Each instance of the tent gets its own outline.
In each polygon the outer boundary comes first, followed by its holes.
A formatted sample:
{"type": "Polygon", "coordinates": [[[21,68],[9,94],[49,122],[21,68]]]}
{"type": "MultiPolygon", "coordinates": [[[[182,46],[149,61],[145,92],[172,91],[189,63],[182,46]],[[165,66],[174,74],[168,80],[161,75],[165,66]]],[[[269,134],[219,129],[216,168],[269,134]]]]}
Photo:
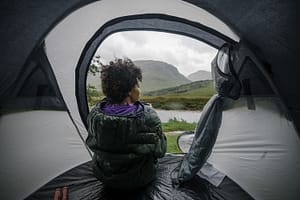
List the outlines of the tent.
{"type": "MultiPolygon", "coordinates": [[[[72,0],[66,1],[4,0],[0,2],[1,23],[0,42],[1,46],[0,63],[0,125],[1,141],[0,150],[1,158],[0,177],[1,199],[18,199],[43,197],[44,188],[54,190],[64,182],[73,181],[78,183],[83,179],[77,176],[84,169],[88,170],[88,164],[91,159],[91,153],[84,142],[87,135],[86,118],[88,112],[85,87],[88,65],[96,49],[106,37],[115,32],[131,30],[151,30],[168,32],[185,35],[205,42],[217,48],[226,43],[236,45],[243,55],[249,59],[243,63],[238,75],[243,82],[242,95],[238,100],[227,100],[215,144],[207,161],[237,184],[243,190],[254,199],[296,199],[300,194],[300,159],[297,155],[300,149],[299,133],[300,127],[300,90],[297,88],[300,84],[298,63],[299,51],[298,23],[300,7],[298,2],[293,0],[281,1],[261,0],[238,1],[200,0],[103,0],[99,1],[89,0],[72,0]],[[59,178],[64,173],[69,179],[59,178]],[[36,197],[35,192],[43,189],[36,197]]],[[[170,191],[178,199],[183,198],[206,199],[200,194],[186,189],[170,191]],[[187,197],[188,191],[193,195],[187,197]]],[[[160,162],[170,167],[179,156],[169,155],[160,162]]],[[[82,198],[91,199],[91,196],[84,196],[85,192],[78,188],[73,190],[75,196],[80,194],[82,198]]],[[[219,199],[216,194],[221,194],[218,187],[209,187],[215,199],[219,199]]],[[[200,187],[203,182],[197,180],[187,187],[200,187]]],[[[156,199],[165,199],[163,195],[157,192],[156,199]]]]}

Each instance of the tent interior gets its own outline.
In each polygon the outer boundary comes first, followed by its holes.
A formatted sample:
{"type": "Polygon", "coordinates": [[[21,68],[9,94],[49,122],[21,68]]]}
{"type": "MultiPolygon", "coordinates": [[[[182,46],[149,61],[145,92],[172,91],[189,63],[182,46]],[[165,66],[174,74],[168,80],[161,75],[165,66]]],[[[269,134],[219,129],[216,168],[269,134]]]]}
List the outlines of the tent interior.
{"type": "MultiPolygon", "coordinates": [[[[297,34],[297,22],[300,5],[294,1],[230,1],[226,3],[216,0],[165,0],[163,4],[160,0],[105,0],[37,1],[31,0],[5,1],[0,2],[1,15],[0,34],[1,47],[0,90],[0,125],[1,141],[0,150],[1,160],[0,175],[1,199],[52,199],[56,188],[68,186],[70,199],[165,199],[297,199],[300,194],[300,150],[299,130],[300,124],[299,82],[297,64],[299,52],[299,38],[297,34]],[[178,141],[183,154],[168,154],[159,161],[158,178],[147,187],[137,191],[112,191],[106,187],[92,175],[91,164],[92,154],[84,142],[87,136],[86,121],[88,106],[86,96],[86,79],[89,64],[98,46],[111,34],[129,30],[149,30],[180,34],[202,41],[218,49],[229,43],[239,59],[232,68],[236,73],[235,78],[239,80],[232,88],[238,90],[239,96],[228,95],[213,97],[204,110],[194,134],[182,134],[178,141]],[[199,157],[192,178],[178,187],[172,184],[171,174],[185,163],[189,165],[194,154],[199,157]],[[198,152],[199,144],[203,144],[206,150],[198,152]],[[204,137],[212,140],[208,144],[204,144],[204,137]]],[[[221,80],[215,77],[215,81],[221,80]]]]}

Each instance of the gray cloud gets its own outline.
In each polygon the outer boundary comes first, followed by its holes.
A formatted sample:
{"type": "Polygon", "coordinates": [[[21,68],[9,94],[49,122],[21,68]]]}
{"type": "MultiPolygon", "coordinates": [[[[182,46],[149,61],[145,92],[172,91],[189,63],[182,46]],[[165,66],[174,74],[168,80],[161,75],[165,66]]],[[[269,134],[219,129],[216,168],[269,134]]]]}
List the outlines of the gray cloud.
{"type": "Polygon", "coordinates": [[[202,42],[194,39],[179,35],[159,32],[147,31],[130,31],[126,32],[122,32],[116,33],[108,37],[99,47],[96,54],[100,55],[102,62],[106,63],[116,57],[122,58],[127,57],[133,60],[140,60],[145,59],[150,60],[160,60],[176,66],[181,73],[188,75],[199,70],[205,70],[210,71],[210,65],[211,61],[216,54],[217,50],[202,42]]]}
{"type": "Polygon", "coordinates": [[[142,33],[145,31],[124,31],[126,32],[122,32],[122,37],[126,40],[132,42],[130,43],[135,43],[136,46],[144,46],[148,41],[148,37],[145,37],[145,34],[142,33]]]}

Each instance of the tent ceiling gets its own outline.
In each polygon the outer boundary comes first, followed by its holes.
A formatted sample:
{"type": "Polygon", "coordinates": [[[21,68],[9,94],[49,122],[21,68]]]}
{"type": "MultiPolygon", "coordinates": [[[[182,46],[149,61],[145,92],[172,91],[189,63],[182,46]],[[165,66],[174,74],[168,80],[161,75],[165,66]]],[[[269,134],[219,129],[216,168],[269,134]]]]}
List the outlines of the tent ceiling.
{"type": "MultiPolygon", "coordinates": [[[[238,1],[230,0],[225,2],[220,0],[185,0],[204,9],[221,19],[237,32],[240,37],[247,41],[258,56],[266,63],[271,74],[282,96],[290,110],[299,131],[300,123],[300,90],[297,88],[300,84],[299,74],[300,68],[296,67],[300,52],[299,45],[300,44],[298,22],[300,10],[300,2],[291,0],[284,1],[276,0],[270,0],[258,1],[254,0],[244,1],[238,1]]],[[[43,1],[29,0],[3,0],[0,4],[1,13],[0,22],[0,31],[1,52],[0,56],[1,64],[1,68],[0,89],[10,81],[25,63],[28,57],[33,50],[44,38],[47,33],[59,22],[61,18],[77,8],[94,1],[90,0],[81,0],[59,1],[47,0],[43,1]]]]}

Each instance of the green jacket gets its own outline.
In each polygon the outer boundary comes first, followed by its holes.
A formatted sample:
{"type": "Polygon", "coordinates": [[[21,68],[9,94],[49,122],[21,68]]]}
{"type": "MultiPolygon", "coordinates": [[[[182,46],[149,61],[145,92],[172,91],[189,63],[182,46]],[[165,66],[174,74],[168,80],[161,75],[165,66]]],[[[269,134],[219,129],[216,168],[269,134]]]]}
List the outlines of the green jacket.
{"type": "Polygon", "coordinates": [[[134,112],[130,113],[125,116],[116,116],[108,115],[102,112],[102,107],[107,103],[104,99],[93,108],[88,117],[88,138],[86,139],[86,143],[94,153],[93,158],[95,176],[105,184],[111,187],[117,188],[130,189],[137,188],[147,184],[155,178],[157,158],[163,157],[166,151],[166,136],[162,133],[161,122],[155,111],[150,107],[145,105],[140,102],[136,102],[138,109],[134,112]]]}

